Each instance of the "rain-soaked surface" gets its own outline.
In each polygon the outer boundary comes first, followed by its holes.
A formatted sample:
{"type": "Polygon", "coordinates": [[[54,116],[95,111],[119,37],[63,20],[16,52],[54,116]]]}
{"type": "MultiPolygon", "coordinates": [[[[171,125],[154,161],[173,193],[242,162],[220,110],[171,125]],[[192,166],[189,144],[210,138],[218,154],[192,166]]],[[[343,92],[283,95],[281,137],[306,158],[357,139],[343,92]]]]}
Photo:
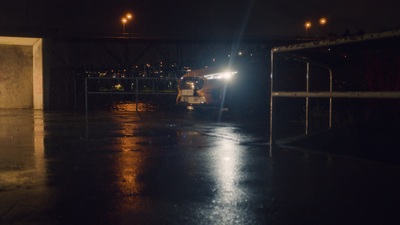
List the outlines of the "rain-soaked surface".
{"type": "Polygon", "coordinates": [[[400,224],[400,181],[400,165],[304,150],[300,151],[275,147],[271,149],[267,142],[269,129],[265,122],[253,120],[221,120],[198,118],[189,113],[132,112],[75,114],[71,113],[55,113],[27,110],[0,110],[0,224],[308,224],[400,224]]]}

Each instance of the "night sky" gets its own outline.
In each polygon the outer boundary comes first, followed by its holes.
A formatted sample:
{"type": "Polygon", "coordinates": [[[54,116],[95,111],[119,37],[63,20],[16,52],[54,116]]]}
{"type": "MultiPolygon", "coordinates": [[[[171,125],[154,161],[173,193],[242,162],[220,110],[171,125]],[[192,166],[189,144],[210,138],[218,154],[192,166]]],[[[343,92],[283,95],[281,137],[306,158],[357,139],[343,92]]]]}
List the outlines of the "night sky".
{"type": "Polygon", "coordinates": [[[362,30],[367,33],[378,32],[400,28],[400,3],[396,0],[322,0],[277,0],[273,1],[267,0],[175,0],[115,0],[111,1],[99,0],[59,0],[55,1],[43,0],[1,0],[0,15],[0,29],[13,27],[45,29],[49,28],[68,33],[114,34],[122,32],[121,18],[127,11],[134,14],[134,21],[127,26],[127,31],[134,33],[142,33],[150,35],[188,35],[230,35],[234,34],[280,36],[296,36],[305,34],[304,22],[309,19],[314,25],[309,31],[309,35],[319,35],[323,33],[332,33],[340,35],[347,29],[352,33],[356,33],[362,30]],[[322,17],[327,17],[328,25],[322,30],[317,21],[322,17]]]}

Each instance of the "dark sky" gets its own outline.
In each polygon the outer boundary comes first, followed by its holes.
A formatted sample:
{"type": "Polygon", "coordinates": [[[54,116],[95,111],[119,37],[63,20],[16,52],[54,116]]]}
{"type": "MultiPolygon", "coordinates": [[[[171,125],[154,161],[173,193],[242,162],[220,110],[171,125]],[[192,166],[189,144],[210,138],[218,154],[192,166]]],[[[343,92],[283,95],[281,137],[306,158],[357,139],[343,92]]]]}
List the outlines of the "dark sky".
{"type": "Polygon", "coordinates": [[[134,14],[134,21],[128,25],[127,29],[131,32],[149,34],[172,35],[225,35],[236,34],[286,36],[301,35],[305,34],[304,22],[310,19],[314,24],[308,33],[318,35],[322,32],[329,33],[341,34],[348,28],[352,34],[362,30],[368,33],[377,32],[400,28],[400,3],[396,0],[305,0],[301,1],[295,0],[159,0],[68,0],[34,0],[0,0],[0,27],[24,27],[55,28],[64,32],[93,33],[122,33],[121,17],[128,11],[134,14]],[[322,31],[318,24],[319,17],[327,17],[328,25],[322,31]]]}

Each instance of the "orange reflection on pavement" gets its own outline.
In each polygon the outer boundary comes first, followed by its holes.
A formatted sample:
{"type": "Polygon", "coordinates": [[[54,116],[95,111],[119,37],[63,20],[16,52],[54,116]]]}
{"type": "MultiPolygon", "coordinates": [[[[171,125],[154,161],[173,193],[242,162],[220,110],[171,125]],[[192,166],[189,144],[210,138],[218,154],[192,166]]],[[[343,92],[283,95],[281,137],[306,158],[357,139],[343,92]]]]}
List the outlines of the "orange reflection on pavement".
{"type": "Polygon", "coordinates": [[[126,196],[136,195],[140,193],[142,189],[138,181],[138,177],[140,173],[143,163],[143,154],[138,143],[140,143],[140,137],[136,137],[137,130],[136,115],[117,115],[112,119],[117,123],[119,127],[117,131],[115,143],[115,148],[119,153],[116,163],[118,180],[117,182],[119,187],[119,190],[126,196]]]}

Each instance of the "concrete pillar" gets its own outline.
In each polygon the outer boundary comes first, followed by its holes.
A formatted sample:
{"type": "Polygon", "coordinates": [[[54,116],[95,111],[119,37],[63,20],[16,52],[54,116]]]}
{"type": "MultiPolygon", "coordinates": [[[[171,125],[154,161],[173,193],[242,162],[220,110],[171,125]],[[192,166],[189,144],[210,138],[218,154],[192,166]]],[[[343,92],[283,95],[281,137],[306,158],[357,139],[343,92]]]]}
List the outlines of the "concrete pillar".
{"type": "Polygon", "coordinates": [[[26,38],[4,37],[0,37],[0,109],[43,109],[43,74],[42,39],[38,38],[26,38]]]}
{"type": "Polygon", "coordinates": [[[43,108],[43,62],[42,39],[38,39],[38,41],[34,44],[32,48],[33,52],[33,108],[42,110],[43,108]]]}

